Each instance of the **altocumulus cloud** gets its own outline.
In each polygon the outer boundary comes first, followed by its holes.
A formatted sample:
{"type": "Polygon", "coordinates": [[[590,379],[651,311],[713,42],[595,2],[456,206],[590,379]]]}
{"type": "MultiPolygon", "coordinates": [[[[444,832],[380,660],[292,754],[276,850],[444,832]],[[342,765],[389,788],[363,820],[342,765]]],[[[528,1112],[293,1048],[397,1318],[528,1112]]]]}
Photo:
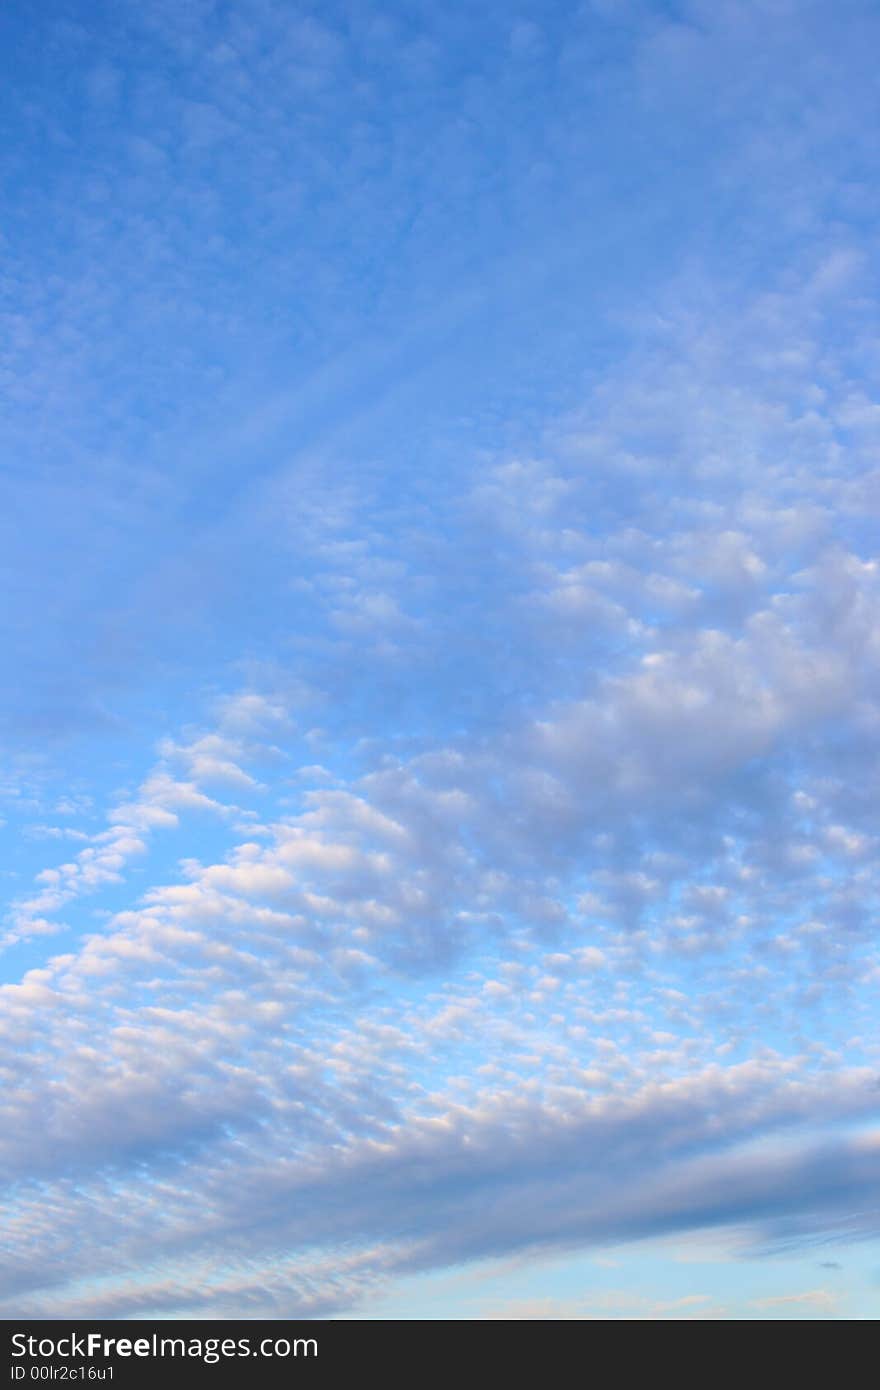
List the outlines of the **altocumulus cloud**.
{"type": "MultiPolygon", "coordinates": [[[[64,355],[97,308],[113,323],[116,287],[66,261],[58,352],[39,369],[60,383],[47,408],[36,499],[61,535],[65,497],[50,464],[63,446],[62,407],[86,371],[96,407],[69,415],[87,485],[80,512],[129,586],[123,605],[83,559],[75,593],[59,598],[58,632],[80,608],[92,646],[60,696],[56,644],[23,675],[42,711],[38,732],[13,698],[5,708],[17,741],[2,794],[18,838],[4,939],[1,1160],[9,1189],[0,1307],[5,1316],[344,1316],[397,1280],[490,1257],[573,1251],[712,1229],[735,1254],[875,1237],[880,1160],[875,937],[880,643],[874,229],[863,130],[872,103],[858,59],[877,20],[856,4],[838,27],[822,5],[805,6],[806,37],[787,5],[690,6],[684,23],[651,6],[549,6],[514,29],[494,5],[485,19],[371,11],[371,23],[250,3],[226,13],[155,5],[121,35],[72,25],[69,42],[96,48],[83,92],[105,174],[78,170],[94,208],[81,237],[107,249],[122,284],[140,285],[117,387],[129,403],[146,391],[155,433],[111,423],[112,370],[90,339],[76,368],[64,355]],[[661,176],[645,150],[622,148],[664,246],[663,206],[676,199],[674,258],[632,259],[610,297],[577,265],[577,235],[560,230],[584,211],[564,171],[604,178],[607,162],[581,145],[576,116],[619,131],[624,114],[602,75],[614,63],[634,121],[655,132],[659,156],[692,129],[692,176],[661,176]],[[278,363],[265,309],[273,274],[296,308],[297,340],[269,383],[254,379],[241,344],[278,363]],[[691,233],[695,189],[748,190],[735,246],[714,223],[691,233]],[[181,342],[180,377],[129,378],[149,327],[181,342]],[[583,347],[544,263],[558,265],[578,311],[604,317],[606,340],[583,347]],[[128,495],[93,435],[99,422],[122,456],[146,450],[138,491],[128,495]],[[344,179],[328,182],[336,119],[355,142],[344,179]],[[783,80],[778,111],[753,114],[768,66],[783,80]],[[227,198],[246,206],[252,177],[261,185],[253,227],[229,221],[227,198]],[[400,243],[399,284],[384,280],[368,254],[371,237],[386,257],[400,243]],[[224,381],[221,422],[182,409],[224,381]],[[149,287],[136,279],[138,246],[166,271],[149,287]],[[509,225],[484,187],[484,160],[497,171],[509,225]],[[229,301],[211,298],[209,252],[224,269],[229,301]],[[469,209],[467,247],[451,241],[447,218],[469,209]],[[400,112],[371,86],[391,64],[400,112]],[[452,338],[467,329],[484,345],[462,364],[452,338]],[[100,189],[123,169],[118,220],[100,189]],[[480,366],[495,314],[510,331],[480,366]],[[483,144],[460,142],[458,99],[483,144]],[[458,66],[483,53],[482,87],[458,66]],[[318,252],[351,226],[328,269],[318,252]],[[595,73],[594,106],[571,74],[595,73]],[[249,248],[267,260],[241,279],[249,248]],[[38,858],[64,838],[70,858],[38,858]],[[122,542],[102,529],[115,506],[122,542]],[[140,659],[119,633],[142,633],[140,659]],[[187,461],[163,472],[163,449],[187,461]]],[[[759,1306],[828,1311],[828,1294],[782,1290],[759,1306]]],[[[612,230],[627,198],[612,180],[598,188],[599,221],[612,230]]],[[[32,341],[21,328],[17,410],[25,411],[32,341]]],[[[55,199],[73,175],[49,169],[55,199]]]]}

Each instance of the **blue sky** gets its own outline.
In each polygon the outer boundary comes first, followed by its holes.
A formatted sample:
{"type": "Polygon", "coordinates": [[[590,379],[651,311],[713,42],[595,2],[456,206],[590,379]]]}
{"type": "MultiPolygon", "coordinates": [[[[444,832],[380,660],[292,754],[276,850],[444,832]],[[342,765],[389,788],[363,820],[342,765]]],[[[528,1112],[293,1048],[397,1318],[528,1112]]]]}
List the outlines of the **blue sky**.
{"type": "Polygon", "coordinates": [[[0,683],[4,1238],[3,1317],[873,1318],[880,1304],[876,866],[880,715],[877,80],[880,13],[862,0],[619,0],[306,5],[293,0],[49,0],[37,7],[11,1],[0,18],[4,131],[0,683]]]}

